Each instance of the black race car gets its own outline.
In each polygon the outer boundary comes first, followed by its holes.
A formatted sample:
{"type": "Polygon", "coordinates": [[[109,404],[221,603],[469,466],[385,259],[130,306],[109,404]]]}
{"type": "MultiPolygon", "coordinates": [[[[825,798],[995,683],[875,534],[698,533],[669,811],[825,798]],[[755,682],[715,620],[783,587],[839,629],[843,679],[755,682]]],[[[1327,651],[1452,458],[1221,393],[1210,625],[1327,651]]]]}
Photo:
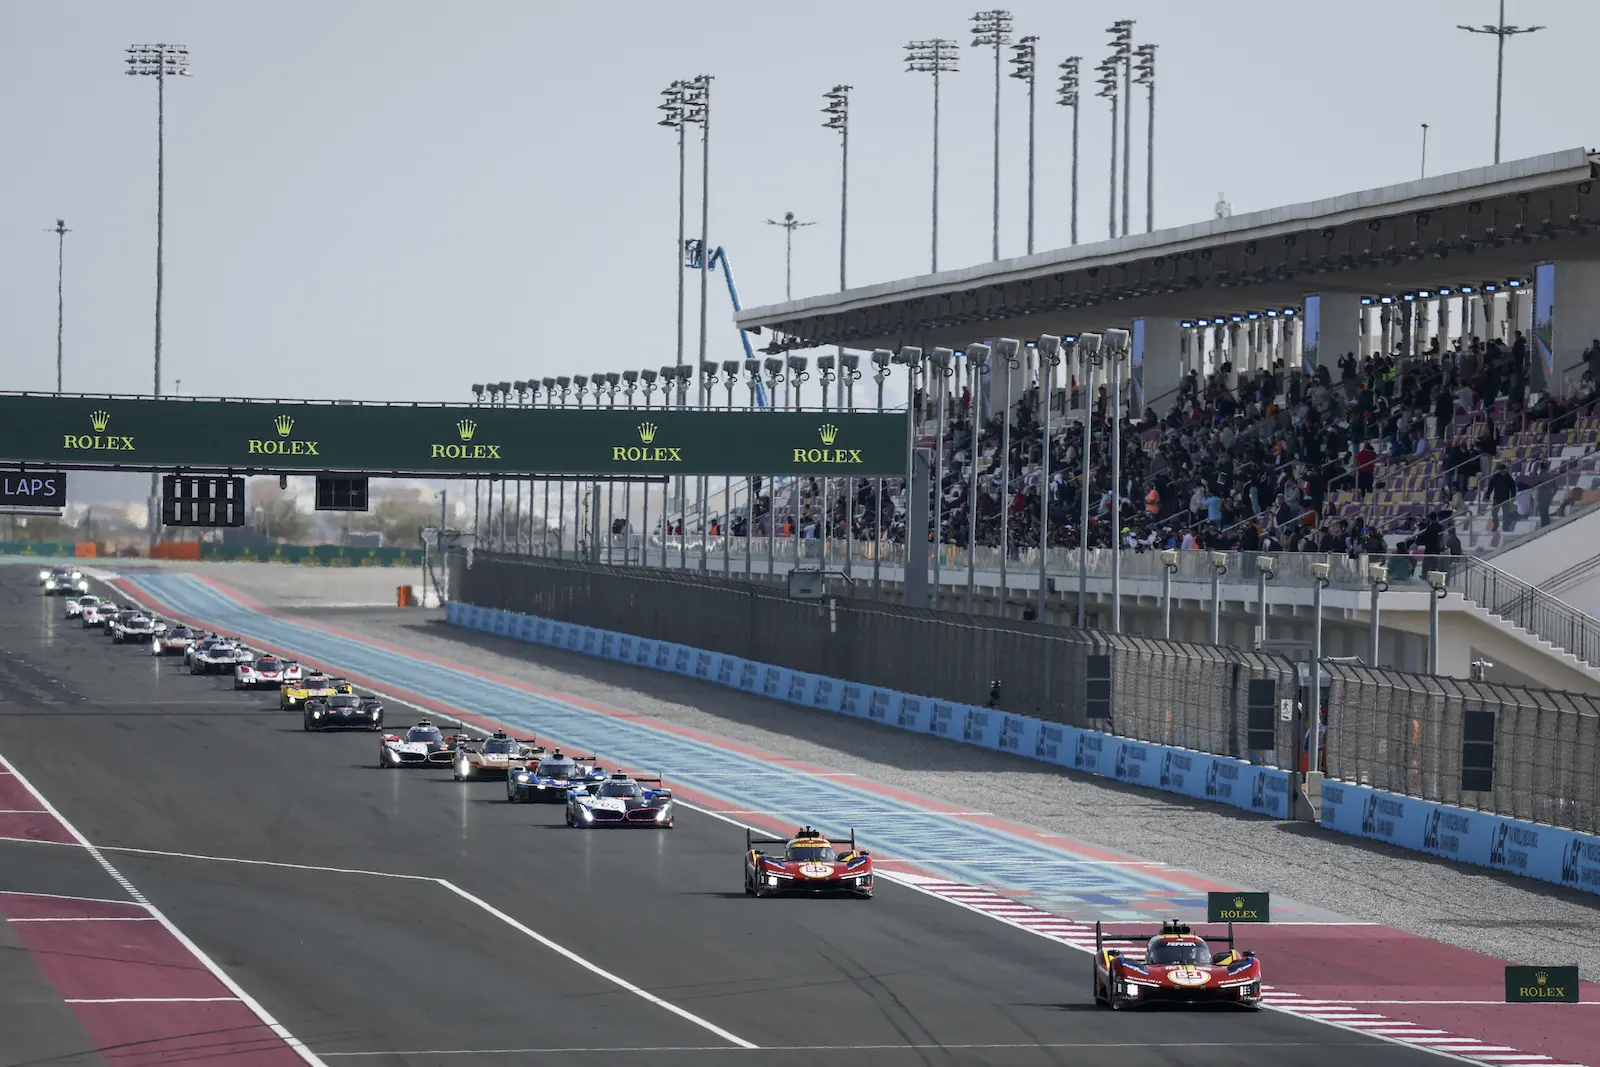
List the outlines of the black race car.
{"type": "Polygon", "coordinates": [[[355,729],[377,731],[382,730],[383,706],[375,697],[337,692],[330,695],[309,700],[303,706],[304,731],[315,731],[355,729]]]}

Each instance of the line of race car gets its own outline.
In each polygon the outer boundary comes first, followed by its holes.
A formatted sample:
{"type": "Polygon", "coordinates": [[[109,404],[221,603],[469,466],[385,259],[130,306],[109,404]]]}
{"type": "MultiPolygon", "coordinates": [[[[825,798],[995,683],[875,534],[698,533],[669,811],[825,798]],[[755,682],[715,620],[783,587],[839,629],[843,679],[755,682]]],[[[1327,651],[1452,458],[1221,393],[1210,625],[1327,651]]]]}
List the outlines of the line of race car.
{"type": "MultiPolygon", "coordinates": [[[[86,592],[89,583],[79,570],[54,568],[40,571],[39,582],[46,595],[66,597],[65,618],[110,636],[114,644],[143,644],[155,657],[180,656],[189,674],[231,674],[235,690],[276,688],[281,710],[301,712],[305,732],[364,730],[380,734],[377,767],[387,770],[423,767],[450,768],[456,782],[504,781],[508,803],[563,803],[566,824],[572,828],[631,827],[672,829],[675,823],[673,794],[659,777],[605,771],[594,756],[574,755],[498,731],[483,740],[445,731],[423,719],[399,734],[384,731],[384,706],[375,696],[358,694],[350,682],[249,647],[224,635],[167,622],[138,607],[118,604],[86,592]]],[[[1150,1003],[1225,1003],[1255,1009],[1261,1004],[1262,963],[1253,953],[1236,950],[1231,923],[1226,938],[1198,934],[1185,924],[1169,920],[1157,934],[1106,934],[1097,922],[1093,977],[1094,1003],[1118,1009],[1150,1003]],[[1143,943],[1143,957],[1108,947],[1108,943],[1143,943]],[[1212,943],[1225,944],[1225,951],[1212,952],[1212,943]]],[[[832,838],[807,825],[790,838],[764,837],[747,829],[742,879],[747,896],[832,895],[872,898],[874,886],[873,857],[857,845],[853,829],[847,838],[832,838]]]]}

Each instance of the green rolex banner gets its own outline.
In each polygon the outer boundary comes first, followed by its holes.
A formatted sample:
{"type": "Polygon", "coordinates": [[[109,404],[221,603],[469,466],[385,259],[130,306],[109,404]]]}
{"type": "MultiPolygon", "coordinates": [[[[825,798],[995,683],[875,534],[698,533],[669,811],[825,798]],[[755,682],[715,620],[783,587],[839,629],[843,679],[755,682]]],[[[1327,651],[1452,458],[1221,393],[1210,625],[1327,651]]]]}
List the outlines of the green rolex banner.
{"type": "Polygon", "coordinates": [[[1506,1003],[1579,1003],[1579,974],[1577,966],[1531,966],[1509,965],[1505,967],[1506,1003]]]}
{"type": "Polygon", "coordinates": [[[1209,892],[1208,897],[1208,922],[1215,923],[1229,922],[1238,923],[1270,923],[1270,894],[1265,892],[1209,892]]]}

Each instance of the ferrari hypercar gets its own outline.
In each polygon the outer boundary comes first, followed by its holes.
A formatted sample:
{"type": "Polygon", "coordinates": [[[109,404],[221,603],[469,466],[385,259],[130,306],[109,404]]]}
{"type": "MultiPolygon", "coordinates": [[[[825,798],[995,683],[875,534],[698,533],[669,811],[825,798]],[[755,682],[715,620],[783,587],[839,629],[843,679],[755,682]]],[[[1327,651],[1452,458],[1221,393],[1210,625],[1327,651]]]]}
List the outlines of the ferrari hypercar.
{"type": "Polygon", "coordinates": [[[456,749],[469,738],[462,735],[446,735],[428,720],[422,720],[407,730],[404,736],[389,734],[383,735],[380,744],[379,767],[384,769],[413,766],[448,766],[454,762],[456,749]]]}
{"type": "Polygon", "coordinates": [[[46,595],[77,596],[88,591],[88,582],[82,572],[68,568],[57,567],[41,573],[43,577],[40,583],[46,595]]]}
{"type": "Polygon", "coordinates": [[[545,756],[545,749],[532,738],[521,740],[513,739],[503,732],[498,731],[482,742],[469,742],[457,748],[454,766],[455,781],[465,781],[503,779],[514,770],[526,771],[545,756]]]}
{"type": "Polygon", "coordinates": [[[1261,1004],[1262,975],[1260,962],[1253,953],[1236,951],[1232,923],[1226,937],[1208,937],[1193,933],[1191,927],[1176,921],[1166,921],[1158,934],[1106,935],[1096,922],[1096,949],[1093,965],[1093,993],[1095,1002],[1117,1010],[1148,1003],[1227,1003],[1255,1009],[1261,1004]],[[1144,943],[1145,949],[1142,959],[1104,945],[1108,942],[1144,943]],[[1226,951],[1212,953],[1213,944],[1226,944],[1226,951]]]}
{"type": "Polygon", "coordinates": [[[92,595],[84,595],[68,599],[65,606],[65,618],[81,618],[84,609],[92,605],[98,605],[101,601],[100,597],[92,595]]]}
{"type": "Polygon", "coordinates": [[[792,839],[755,837],[747,827],[747,843],[744,868],[744,887],[746,894],[755,896],[840,894],[870,899],[873,892],[873,868],[870,854],[857,849],[853,828],[847,839],[830,839],[814,828],[802,827],[792,839]],[[784,845],[780,854],[767,854],[758,845],[784,845]]]}
{"type": "Polygon", "coordinates": [[[595,785],[582,785],[570,789],[567,794],[566,821],[568,826],[579,828],[613,826],[651,827],[671,829],[674,825],[672,791],[661,787],[661,777],[634,777],[616,772],[610,778],[595,785]]]}
{"type": "Polygon", "coordinates": [[[192,675],[234,672],[239,664],[250,662],[256,657],[252,650],[224,639],[212,644],[208,647],[196,649],[189,658],[189,670],[192,675]]]}
{"type": "Polygon", "coordinates": [[[114,644],[132,643],[145,644],[152,640],[157,630],[158,621],[140,610],[119,612],[110,629],[112,638],[114,644]]]}
{"type": "Polygon", "coordinates": [[[186,626],[180,624],[154,633],[150,644],[151,654],[155,656],[163,656],[184,654],[188,648],[197,638],[198,634],[186,626]]]}
{"type": "Polygon", "coordinates": [[[311,731],[358,729],[380,731],[383,726],[383,706],[376,698],[349,693],[335,693],[329,696],[307,700],[303,708],[304,730],[311,731]]]}
{"type": "Polygon", "coordinates": [[[565,803],[569,789],[590,785],[597,785],[608,777],[594,762],[595,756],[568,756],[558,749],[539,761],[535,767],[511,771],[507,775],[507,800],[514,803],[528,802],[565,803]]]}
{"type": "Polygon", "coordinates": [[[284,663],[276,657],[265,655],[250,662],[236,664],[234,675],[234,686],[235,690],[261,688],[280,688],[284,683],[284,663]]]}
{"type": "Polygon", "coordinates": [[[353,692],[353,687],[347,682],[341,679],[334,679],[319,671],[312,671],[297,679],[285,679],[280,686],[280,708],[284,710],[292,710],[301,706],[310,699],[326,697],[338,692],[349,693],[353,692]]]}

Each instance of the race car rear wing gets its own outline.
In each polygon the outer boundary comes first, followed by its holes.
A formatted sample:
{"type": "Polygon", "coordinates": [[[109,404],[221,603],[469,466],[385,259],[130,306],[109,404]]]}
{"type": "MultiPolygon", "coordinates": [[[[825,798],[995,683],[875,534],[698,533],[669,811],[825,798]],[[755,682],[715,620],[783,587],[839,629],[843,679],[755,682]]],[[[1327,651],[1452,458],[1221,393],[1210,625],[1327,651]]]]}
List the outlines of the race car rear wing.
{"type": "MultiPolygon", "coordinates": [[[[1113,935],[1103,933],[1102,922],[1098,920],[1095,925],[1097,955],[1104,951],[1105,942],[1126,943],[1144,943],[1156,934],[1149,933],[1133,935],[1113,935]]],[[[1209,943],[1226,944],[1231,952],[1235,950],[1233,922],[1228,922],[1226,936],[1194,935],[1209,943]]],[[[1174,921],[1164,922],[1160,934],[1177,934],[1192,935],[1191,926],[1174,921]]]]}
{"type": "MultiPolygon", "coordinates": [[[[765,844],[787,845],[791,839],[783,838],[756,836],[748,826],[746,832],[746,852],[753,851],[756,845],[765,844]]],[[[857,852],[854,830],[852,827],[848,838],[824,838],[828,843],[834,845],[848,845],[850,852],[857,852]]],[[[637,778],[634,780],[643,781],[647,780],[637,778]]]]}

